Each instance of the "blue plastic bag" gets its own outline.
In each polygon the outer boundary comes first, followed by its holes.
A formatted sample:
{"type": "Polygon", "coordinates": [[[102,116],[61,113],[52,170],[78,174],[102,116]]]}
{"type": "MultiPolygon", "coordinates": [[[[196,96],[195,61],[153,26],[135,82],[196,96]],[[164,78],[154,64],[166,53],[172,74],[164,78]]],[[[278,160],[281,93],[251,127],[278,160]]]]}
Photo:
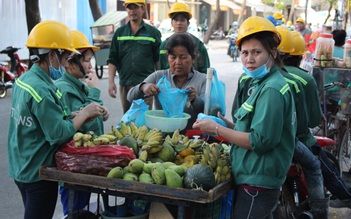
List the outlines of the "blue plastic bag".
{"type": "Polygon", "coordinates": [[[133,101],[131,106],[129,110],[123,115],[120,121],[117,126],[117,128],[120,128],[120,125],[122,121],[126,124],[133,122],[135,123],[137,127],[139,127],[143,125],[145,125],[145,115],[144,115],[147,110],[149,110],[149,105],[147,105],[143,99],[139,99],[133,101]]]}
{"type": "Polygon", "coordinates": [[[220,118],[219,118],[215,116],[209,116],[202,113],[199,113],[197,117],[198,120],[211,119],[218,123],[219,124],[225,127],[227,127],[226,123],[220,118]]]}
{"type": "Polygon", "coordinates": [[[226,93],[226,87],[224,82],[219,80],[218,79],[217,73],[215,69],[213,72],[213,77],[211,85],[210,102],[209,106],[209,110],[208,114],[213,116],[217,116],[217,113],[218,111],[224,116],[226,112],[226,105],[225,101],[226,93]]]}
{"type": "Polygon", "coordinates": [[[165,75],[158,81],[157,86],[159,87],[159,91],[158,98],[161,104],[164,111],[165,117],[179,118],[183,117],[184,108],[186,104],[186,102],[188,98],[188,90],[184,90],[177,88],[172,88],[170,83],[167,79],[165,75]]]}

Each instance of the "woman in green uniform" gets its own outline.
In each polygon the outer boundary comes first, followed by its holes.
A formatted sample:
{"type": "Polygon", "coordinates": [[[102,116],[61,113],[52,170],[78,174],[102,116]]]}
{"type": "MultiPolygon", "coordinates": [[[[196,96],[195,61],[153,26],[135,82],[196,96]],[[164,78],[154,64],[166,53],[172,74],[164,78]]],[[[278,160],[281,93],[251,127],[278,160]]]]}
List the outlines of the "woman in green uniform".
{"type": "MultiPolygon", "coordinates": [[[[99,80],[92,68],[91,60],[94,56],[94,52],[100,48],[91,45],[86,36],[81,32],[74,29],[71,33],[73,40],[73,47],[78,50],[81,54],[72,53],[68,58],[68,62],[66,66],[66,73],[59,79],[55,83],[55,84],[62,94],[62,99],[65,105],[72,111],[77,111],[89,104],[93,102],[98,102],[101,106],[103,103],[99,96],[101,92],[98,88],[99,80]],[[85,83],[83,83],[80,79],[86,78],[85,83]]],[[[92,121],[90,121],[81,126],[78,131],[86,134],[88,131],[92,131],[97,135],[103,134],[104,130],[103,121],[107,120],[109,116],[107,108],[103,106],[104,110],[104,114],[92,121]]],[[[73,211],[82,209],[89,203],[90,197],[90,192],[75,191],[73,211]]],[[[64,215],[67,215],[68,211],[68,194],[69,190],[62,187],[60,187],[61,202],[63,206],[64,215]]]]}
{"type": "Polygon", "coordinates": [[[273,24],[264,18],[254,16],[245,20],[239,29],[237,45],[241,53],[241,59],[244,71],[249,77],[253,78],[252,83],[251,95],[235,113],[236,125],[226,120],[228,128],[222,126],[211,120],[197,120],[193,126],[206,133],[219,135],[233,143],[230,154],[235,185],[235,196],[233,218],[272,218],[272,212],[277,204],[280,193],[280,188],[286,179],[286,175],[290,166],[295,146],[296,122],[296,113],[292,94],[287,83],[279,70],[282,64],[279,58],[277,48],[280,42],[279,34],[273,24]]]}
{"type": "Polygon", "coordinates": [[[98,104],[94,102],[86,106],[79,111],[73,112],[69,111],[62,101],[60,92],[51,80],[61,73],[58,54],[63,54],[67,57],[72,52],[79,52],[73,48],[71,33],[68,27],[61,23],[54,21],[43,21],[35,26],[29,34],[26,46],[29,48],[31,61],[34,63],[30,70],[17,79],[13,87],[12,100],[12,105],[9,124],[8,145],[8,164],[9,176],[13,178],[21,193],[25,209],[24,216],[25,219],[39,218],[52,219],[56,205],[58,186],[57,182],[42,180],[39,176],[39,168],[43,165],[50,165],[55,163],[54,154],[60,146],[71,139],[78,129],[82,126],[85,121],[93,120],[97,117],[103,115],[105,109],[98,104]]]}

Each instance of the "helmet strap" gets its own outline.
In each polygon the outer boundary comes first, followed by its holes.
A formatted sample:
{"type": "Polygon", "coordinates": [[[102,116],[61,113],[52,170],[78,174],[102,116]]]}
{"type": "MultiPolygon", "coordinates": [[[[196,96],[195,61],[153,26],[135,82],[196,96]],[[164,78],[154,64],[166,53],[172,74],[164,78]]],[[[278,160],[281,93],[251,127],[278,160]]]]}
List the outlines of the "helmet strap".
{"type": "Polygon", "coordinates": [[[83,75],[84,78],[87,78],[88,76],[84,70],[84,69],[79,59],[75,53],[74,57],[73,61],[74,59],[74,61],[78,66],[80,70],[83,75]]]}

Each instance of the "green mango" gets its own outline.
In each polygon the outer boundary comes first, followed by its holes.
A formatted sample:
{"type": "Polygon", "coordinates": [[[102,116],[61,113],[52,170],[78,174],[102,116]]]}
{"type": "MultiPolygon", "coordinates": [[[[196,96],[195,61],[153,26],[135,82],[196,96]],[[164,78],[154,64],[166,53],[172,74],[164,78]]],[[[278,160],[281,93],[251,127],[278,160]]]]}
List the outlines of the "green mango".
{"type": "Polygon", "coordinates": [[[147,173],[143,173],[141,174],[140,174],[139,178],[139,182],[148,183],[154,183],[154,181],[151,175],[147,173]]]}
{"type": "Polygon", "coordinates": [[[177,165],[175,163],[168,161],[167,162],[163,162],[162,164],[166,169],[170,167],[171,166],[177,165]]]}
{"type": "Polygon", "coordinates": [[[137,174],[139,174],[143,171],[143,167],[145,163],[142,160],[138,159],[134,159],[130,161],[128,165],[129,169],[129,172],[137,174]]]}
{"type": "Polygon", "coordinates": [[[133,181],[138,181],[139,179],[139,178],[136,174],[132,173],[128,173],[124,174],[123,178],[124,180],[133,181]]]}
{"type": "Polygon", "coordinates": [[[166,183],[165,172],[166,169],[163,167],[161,163],[156,163],[153,167],[151,173],[151,175],[156,184],[160,185],[164,185],[166,183]]]}
{"type": "Polygon", "coordinates": [[[183,180],[181,176],[177,174],[174,170],[168,169],[165,170],[166,185],[172,187],[184,188],[183,187],[183,180]]]}
{"type": "Polygon", "coordinates": [[[151,174],[152,167],[154,166],[154,163],[145,163],[143,167],[143,171],[146,173],[151,174]]]}
{"type": "Polygon", "coordinates": [[[122,179],[124,174],[124,172],[122,168],[118,166],[110,170],[107,176],[107,178],[113,178],[122,179]]]}
{"type": "Polygon", "coordinates": [[[185,173],[186,172],[183,166],[174,165],[169,167],[166,169],[170,169],[176,172],[178,175],[183,176],[185,173]]]}

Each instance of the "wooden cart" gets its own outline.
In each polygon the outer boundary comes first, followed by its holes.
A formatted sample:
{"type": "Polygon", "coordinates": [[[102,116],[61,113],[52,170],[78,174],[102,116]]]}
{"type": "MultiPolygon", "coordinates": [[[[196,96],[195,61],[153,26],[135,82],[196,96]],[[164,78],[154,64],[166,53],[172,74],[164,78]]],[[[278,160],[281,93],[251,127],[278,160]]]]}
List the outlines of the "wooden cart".
{"type": "MultiPolygon", "coordinates": [[[[40,177],[45,180],[64,182],[66,188],[70,188],[71,198],[69,205],[73,206],[73,189],[76,190],[88,191],[101,194],[124,197],[132,199],[143,200],[168,204],[177,206],[178,218],[184,218],[185,214],[185,208],[190,206],[193,211],[198,211],[201,209],[208,211],[213,215],[216,211],[217,216],[210,215],[209,218],[219,218],[220,204],[221,198],[231,190],[233,185],[233,181],[229,180],[220,184],[208,191],[193,190],[180,188],[174,188],[163,185],[149,184],[139,182],[122,180],[123,179],[113,179],[99,176],[75,173],[57,170],[57,167],[47,166],[43,166],[39,172],[40,177]],[[217,206],[213,207],[216,201],[217,206]],[[209,211],[210,207],[213,210],[209,211]]],[[[71,206],[68,215],[70,217],[72,210],[71,206]]],[[[189,217],[189,211],[186,216],[189,217]]],[[[230,218],[230,214],[226,217],[230,218]]]]}

